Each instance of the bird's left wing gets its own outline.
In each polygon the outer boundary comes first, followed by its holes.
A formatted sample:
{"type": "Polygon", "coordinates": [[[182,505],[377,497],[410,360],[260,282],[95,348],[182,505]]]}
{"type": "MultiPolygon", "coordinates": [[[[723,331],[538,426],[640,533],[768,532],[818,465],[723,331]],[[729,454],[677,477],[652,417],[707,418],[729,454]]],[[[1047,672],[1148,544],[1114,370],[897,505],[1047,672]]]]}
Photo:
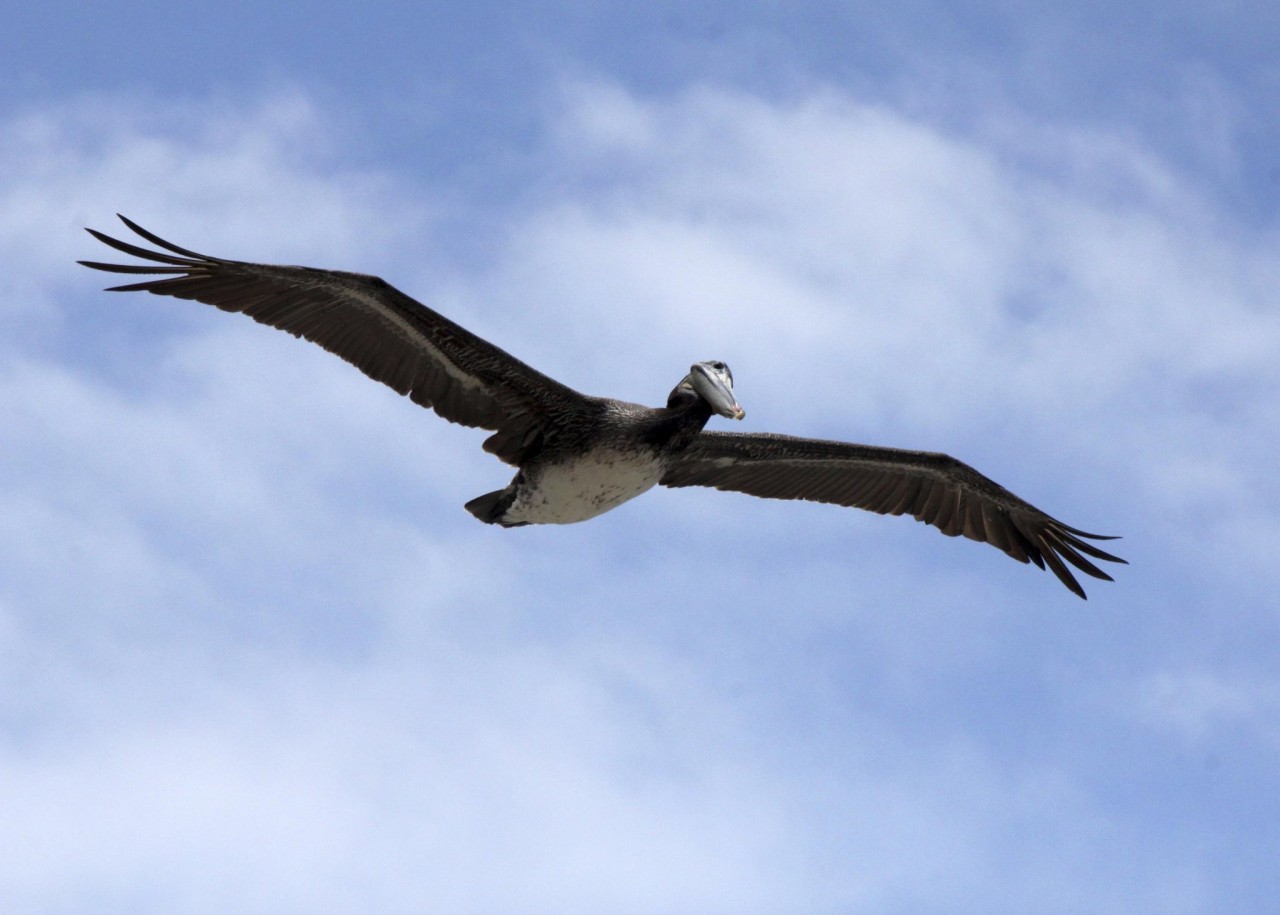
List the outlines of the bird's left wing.
{"type": "Polygon", "coordinates": [[[810,500],[894,515],[909,514],[951,536],[961,535],[993,545],[1019,561],[1049,567],[1069,590],[1084,598],[1085,594],[1066,563],[1098,579],[1113,580],[1082,554],[1106,561],[1125,562],[1082,539],[1115,539],[1085,532],[1063,524],[965,464],[947,455],[776,435],[702,432],[688,449],[676,457],[660,482],[668,487],[701,486],[741,492],[765,498],[810,500]]]}
{"type": "Polygon", "coordinates": [[[255,320],[314,342],[449,421],[495,431],[484,447],[508,463],[519,464],[525,454],[554,437],[560,422],[588,416],[599,409],[598,402],[546,376],[374,276],[297,266],[259,264],[207,256],[177,246],[120,217],[133,232],[164,250],[149,250],[88,229],[95,238],[112,248],[152,262],[148,264],[121,264],[81,261],[83,265],[108,272],[159,277],[114,287],[110,291],[141,291],[203,302],[227,311],[243,312],[255,320]]]}

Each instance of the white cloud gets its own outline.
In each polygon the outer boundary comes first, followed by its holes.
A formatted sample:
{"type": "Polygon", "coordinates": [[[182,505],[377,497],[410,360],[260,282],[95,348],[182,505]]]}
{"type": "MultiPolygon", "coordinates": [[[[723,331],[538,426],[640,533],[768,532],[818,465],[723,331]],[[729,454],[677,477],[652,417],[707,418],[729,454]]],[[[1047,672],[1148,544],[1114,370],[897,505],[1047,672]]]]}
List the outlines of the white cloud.
{"type": "Polygon", "coordinates": [[[1209,746],[1227,732],[1240,730],[1265,737],[1274,751],[1280,751],[1280,685],[1268,679],[1205,669],[1163,672],[1151,675],[1137,685],[1136,709],[1145,722],[1170,731],[1197,747],[1209,746]]]}
{"type": "MultiPolygon", "coordinates": [[[[0,184],[0,244],[24,278],[0,296],[0,315],[31,321],[0,371],[0,445],[12,471],[0,484],[0,628],[5,738],[0,743],[0,892],[27,909],[151,911],[417,911],[791,911],[955,910],[1026,911],[1026,899],[1051,900],[1040,910],[1192,910],[1212,893],[1194,835],[1152,834],[1143,802],[1117,803],[1096,786],[1087,764],[965,734],[973,694],[1053,691],[1027,670],[1043,655],[1086,676],[1130,645],[1079,636],[1097,625],[1046,577],[904,522],[705,493],[662,493],[580,529],[502,532],[475,525],[459,505],[506,480],[508,468],[477,459],[480,434],[449,427],[318,351],[245,322],[160,299],[102,295],[69,261],[102,254],[78,229],[118,209],[198,250],[377,271],[547,371],[593,391],[658,403],[690,360],[719,355],[732,363],[754,428],[952,448],[1033,498],[1053,488],[1069,523],[1115,520],[1151,562],[1099,597],[1137,595],[1158,576],[1246,593],[1275,581],[1261,548],[1225,583],[1211,563],[1276,523],[1267,480],[1278,331],[1266,298],[1278,264],[1268,247],[1227,233],[1184,179],[1121,137],[1054,136],[1060,160],[1120,163],[1137,189],[1119,202],[1093,180],[1108,167],[1065,172],[1047,150],[952,133],[831,92],[780,105],[705,88],[662,103],[588,84],[570,91],[543,155],[559,189],[508,213],[509,244],[469,272],[433,264],[433,189],[400,176],[348,169],[329,118],[298,94],[244,113],[202,106],[160,118],[113,99],[51,111],[0,127],[14,169],[0,184]],[[1183,562],[1203,535],[1169,530],[1186,520],[1223,535],[1198,569],[1183,562]]],[[[1270,727],[1209,674],[1142,695],[1184,731],[1213,735],[1213,720],[1270,727]]],[[[1074,679],[1040,702],[1069,718],[1074,679]]]]}
{"type": "Polygon", "coordinates": [[[190,671],[180,704],[118,712],[111,728],[88,739],[45,741],[4,765],[9,804],[3,880],[9,898],[76,902],[80,887],[92,887],[97,902],[126,905],[136,888],[161,876],[160,896],[174,901],[173,911],[303,911],[323,902],[330,910],[358,911],[372,899],[385,911],[591,910],[625,898],[624,911],[654,911],[706,899],[709,909],[724,906],[725,881],[747,912],[775,906],[788,843],[797,838],[784,810],[770,799],[767,778],[726,754],[718,714],[707,715],[696,680],[635,657],[545,655],[439,641],[430,651],[381,653],[355,668],[264,659],[246,668],[211,670],[200,659],[185,659],[190,671]],[[673,710],[669,693],[675,673],[687,691],[673,710]],[[760,797],[750,808],[738,805],[742,796],[760,797]]]}

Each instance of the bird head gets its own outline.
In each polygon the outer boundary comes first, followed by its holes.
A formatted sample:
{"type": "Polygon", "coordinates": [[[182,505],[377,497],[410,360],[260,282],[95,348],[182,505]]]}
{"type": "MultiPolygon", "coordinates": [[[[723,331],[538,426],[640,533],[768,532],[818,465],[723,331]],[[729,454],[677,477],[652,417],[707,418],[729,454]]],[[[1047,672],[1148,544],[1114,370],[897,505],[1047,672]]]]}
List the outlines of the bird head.
{"type": "Polygon", "coordinates": [[[733,380],[731,371],[725,363],[713,360],[696,363],[692,366],[689,374],[683,379],[672,393],[669,404],[673,402],[681,396],[693,395],[705,401],[715,413],[726,417],[741,420],[746,414],[737,401],[733,391],[733,380]]]}

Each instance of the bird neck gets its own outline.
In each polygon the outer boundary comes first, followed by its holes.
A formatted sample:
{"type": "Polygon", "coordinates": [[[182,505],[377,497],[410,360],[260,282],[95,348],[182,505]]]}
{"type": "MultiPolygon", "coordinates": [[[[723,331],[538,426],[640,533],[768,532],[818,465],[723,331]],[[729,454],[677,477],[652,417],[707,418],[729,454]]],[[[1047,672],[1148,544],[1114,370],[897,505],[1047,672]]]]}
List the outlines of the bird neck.
{"type": "Polygon", "coordinates": [[[683,394],[669,398],[667,407],[658,411],[659,415],[653,429],[651,439],[662,448],[680,450],[687,446],[698,434],[709,420],[713,412],[709,404],[699,396],[683,394]]]}

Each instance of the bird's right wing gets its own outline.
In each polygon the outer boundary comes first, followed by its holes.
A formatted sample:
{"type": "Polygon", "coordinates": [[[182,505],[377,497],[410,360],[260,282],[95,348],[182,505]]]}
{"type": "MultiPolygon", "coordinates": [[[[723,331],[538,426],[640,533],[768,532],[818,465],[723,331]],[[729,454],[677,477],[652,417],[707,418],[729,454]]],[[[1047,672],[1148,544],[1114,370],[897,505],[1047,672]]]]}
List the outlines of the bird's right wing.
{"type": "Polygon", "coordinates": [[[1049,567],[1066,587],[1082,598],[1086,596],[1066,562],[1095,578],[1113,580],[1082,554],[1106,561],[1125,562],[1082,539],[1104,540],[1116,538],[1088,533],[1065,525],[949,455],[767,434],[703,432],[676,459],[659,482],[669,487],[705,486],[768,498],[806,500],[860,508],[882,514],[909,514],[951,536],[961,535],[993,545],[1018,561],[1049,567]]]}

